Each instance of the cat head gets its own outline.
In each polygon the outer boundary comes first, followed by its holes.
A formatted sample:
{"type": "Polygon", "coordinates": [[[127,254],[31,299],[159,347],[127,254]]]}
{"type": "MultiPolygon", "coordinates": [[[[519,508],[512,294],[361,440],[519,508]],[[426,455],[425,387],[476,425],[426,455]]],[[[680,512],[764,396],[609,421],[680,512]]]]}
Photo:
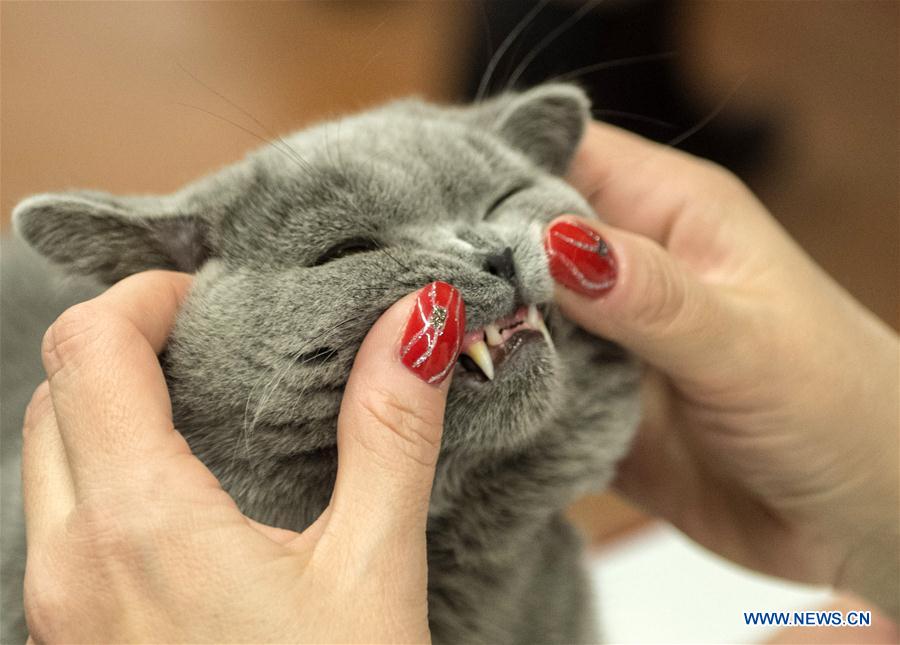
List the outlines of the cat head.
{"type": "Polygon", "coordinates": [[[35,248],[66,269],[111,283],[133,273],[154,268],[196,272],[195,284],[175,327],[165,360],[178,427],[187,430],[192,447],[212,461],[237,457],[272,463],[333,445],[341,392],[357,349],[370,326],[393,301],[438,279],[459,287],[466,304],[467,331],[489,329],[481,355],[462,359],[457,367],[448,401],[444,439],[445,450],[493,450],[521,445],[562,412],[573,371],[585,368],[570,358],[573,330],[551,307],[552,283],[541,244],[548,221],[563,212],[591,216],[589,205],[562,178],[590,116],[588,98],[574,85],[551,84],[466,107],[448,108],[407,100],[272,141],[243,161],[166,197],[117,197],[92,191],[38,196],[22,202],[13,214],[17,232],[35,248]],[[554,342],[541,332],[546,321],[554,342]]]}

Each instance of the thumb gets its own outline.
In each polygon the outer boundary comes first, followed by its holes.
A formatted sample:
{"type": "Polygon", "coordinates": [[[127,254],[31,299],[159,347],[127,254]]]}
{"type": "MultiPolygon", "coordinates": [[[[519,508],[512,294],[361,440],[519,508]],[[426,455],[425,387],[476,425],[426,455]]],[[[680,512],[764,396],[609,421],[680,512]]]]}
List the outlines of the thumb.
{"type": "Polygon", "coordinates": [[[734,343],[732,315],[726,300],[709,285],[703,283],[656,242],[648,238],[598,222],[566,215],[550,224],[544,239],[552,277],[557,281],[556,300],[565,316],[586,330],[619,343],[652,365],[671,375],[690,379],[723,366],[715,358],[718,349],[734,343]]]}
{"type": "Polygon", "coordinates": [[[401,549],[412,540],[424,542],[425,522],[442,433],[445,406],[450,377],[457,360],[465,331],[465,306],[458,290],[446,283],[435,282],[397,302],[385,312],[368,333],[357,355],[346,386],[338,420],[338,472],[330,508],[329,533],[357,544],[342,544],[351,553],[359,555],[371,551],[372,546],[390,544],[392,550],[401,549]]]}

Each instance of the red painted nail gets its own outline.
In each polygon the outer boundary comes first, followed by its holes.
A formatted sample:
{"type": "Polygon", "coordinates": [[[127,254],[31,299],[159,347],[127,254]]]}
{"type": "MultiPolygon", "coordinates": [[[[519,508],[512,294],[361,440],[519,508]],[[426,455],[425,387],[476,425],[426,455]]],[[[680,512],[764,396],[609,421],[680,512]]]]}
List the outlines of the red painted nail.
{"type": "Polygon", "coordinates": [[[589,297],[596,298],[608,293],[615,284],[617,276],[617,263],[614,253],[598,233],[575,222],[559,221],[548,229],[544,242],[545,249],[548,256],[550,272],[555,280],[573,291],[589,297]]]}
{"type": "Polygon", "coordinates": [[[450,284],[438,281],[428,285],[419,292],[414,308],[406,327],[401,344],[400,353],[401,362],[426,383],[437,384],[444,380],[456,363],[461,349],[465,328],[465,305],[459,291],[450,284]]]}

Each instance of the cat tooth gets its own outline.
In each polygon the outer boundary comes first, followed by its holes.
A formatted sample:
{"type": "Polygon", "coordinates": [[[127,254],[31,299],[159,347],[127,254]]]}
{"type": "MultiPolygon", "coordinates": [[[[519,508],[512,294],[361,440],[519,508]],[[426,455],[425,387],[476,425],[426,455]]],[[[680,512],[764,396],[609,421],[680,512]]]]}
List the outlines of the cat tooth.
{"type": "Polygon", "coordinates": [[[555,350],[555,346],[549,333],[549,331],[536,305],[533,304],[529,306],[526,318],[527,323],[540,331],[549,347],[555,350]]]}
{"type": "Polygon", "coordinates": [[[487,344],[483,341],[479,341],[469,345],[464,352],[477,364],[490,381],[494,379],[494,366],[487,344]]]}
{"type": "Polygon", "coordinates": [[[493,324],[489,324],[484,327],[487,344],[491,346],[498,346],[503,344],[502,336],[498,327],[493,324]]]}
{"type": "Polygon", "coordinates": [[[537,327],[543,336],[546,342],[551,350],[555,350],[555,346],[548,329],[542,318],[539,319],[537,327]]]}

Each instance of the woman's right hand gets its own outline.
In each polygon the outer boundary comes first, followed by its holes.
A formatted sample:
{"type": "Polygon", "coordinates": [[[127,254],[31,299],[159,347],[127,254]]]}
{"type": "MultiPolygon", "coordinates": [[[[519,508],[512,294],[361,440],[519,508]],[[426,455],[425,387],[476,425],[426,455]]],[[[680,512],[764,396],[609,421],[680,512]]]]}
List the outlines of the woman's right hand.
{"type": "Polygon", "coordinates": [[[640,356],[648,365],[644,391],[644,418],[632,452],[622,465],[616,486],[637,503],[666,518],[698,542],[733,560],[758,570],[803,581],[832,584],[859,593],[898,615],[898,544],[900,501],[898,474],[898,339],[895,333],[848,295],[796,245],[744,185],[722,168],[605,125],[591,125],[568,178],[585,195],[605,223],[563,215],[548,228],[547,245],[554,277],[579,291],[558,285],[556,298],[565,315],[589,331],[618,342],[640,356]],[[582,278],[593,278],[593,285],[579,281],[569,261],[579,262],[579,253],[565,238],[591,240],[590,232],[598,233],[612,251],[605,256],[580,255],[582,278]],[[582,234],[562,222],[588,227],[582,234]],[[613,277],[613,286],[599,284],[613,277]]]}

